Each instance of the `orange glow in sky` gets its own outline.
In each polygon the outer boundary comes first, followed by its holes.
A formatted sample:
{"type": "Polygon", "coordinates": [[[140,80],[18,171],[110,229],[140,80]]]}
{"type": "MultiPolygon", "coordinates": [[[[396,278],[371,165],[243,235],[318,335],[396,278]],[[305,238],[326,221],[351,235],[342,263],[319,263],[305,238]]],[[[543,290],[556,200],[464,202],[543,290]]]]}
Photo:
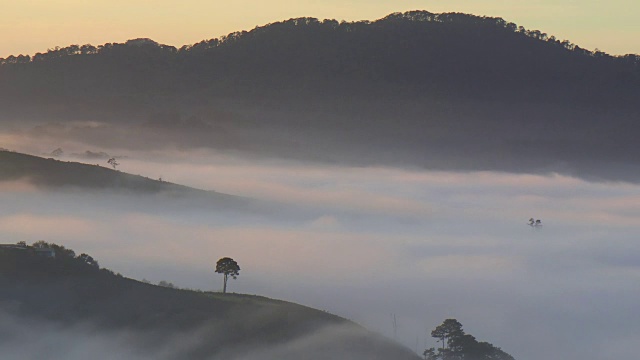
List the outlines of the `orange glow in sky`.
{"type": "Polygon", "coordinates": [[[460,12],[500,17],[531,29],[537,29],[561,39],[566,39],[588,49],[597,49],[614,54],[640,53],[640,23],[636,20],[640,12],[640,3],[636,0],[611,0],[606,2],[598,0],[488,0],[484,1],[470,0],[297,0],[239,0],[222,2],[218,0],[26,0],[17,1],[0,0],[0,56],[41,53],[52,47],[89,43],[97,45],[109,42],[122,42],[133,38],[148,37],[165,44],[179,46],[221,36],[235,31],[252,29],[256,26],[297,17],[333,18],[339,20],[375,20],[393,12],[419,9],[434,12],[460,12]]]}

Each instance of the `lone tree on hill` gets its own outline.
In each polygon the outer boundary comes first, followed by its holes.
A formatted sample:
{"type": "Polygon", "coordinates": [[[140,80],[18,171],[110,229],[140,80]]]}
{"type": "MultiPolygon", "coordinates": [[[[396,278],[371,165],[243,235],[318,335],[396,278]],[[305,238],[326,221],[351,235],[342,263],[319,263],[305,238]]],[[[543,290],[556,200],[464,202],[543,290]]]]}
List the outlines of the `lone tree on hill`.
{"type": "Polygon", "coordinates": [[[240,268],[237,262],[231,258],[227,257],[219,259],[216,265],[215,273],[220,273],[224,275],[224,280],[223,293],[226,293],[228,277],[230,276],[235,280],[239,274],[240,268]]]}
{"type": "Polygon", "coordinates": [[[116,168],[119,164],[115,158],[116,157],[114,157],[110,158],[107,162],[109,164],[115,169],[116,169],[116,168]]]}

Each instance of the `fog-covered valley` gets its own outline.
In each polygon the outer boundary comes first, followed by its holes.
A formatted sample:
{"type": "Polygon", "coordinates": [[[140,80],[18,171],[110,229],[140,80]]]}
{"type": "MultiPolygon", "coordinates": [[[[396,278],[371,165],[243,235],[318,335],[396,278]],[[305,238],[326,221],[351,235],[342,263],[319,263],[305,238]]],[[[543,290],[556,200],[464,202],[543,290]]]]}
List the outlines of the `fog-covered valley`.
{"type": "MultiPolygon", "coordinates": [[[[164,280],[186,289],[221,290],[222,280],[213,272],[216,259],[231,255],[242,267],[241,276],[229,283],[230,291],[289,300],[338,314],[393,338],[395,315],[397,340],[418,353],[436,344],[427,331],[446,318],[458,318],[469,332],[498,345],[519,359],[630,359],[640,331],[635,322],[622,321],[631,315],[640,292],[629,285],[638,277],[637,217],[640,213],[637,185],[626,183],[592,182],[556,174],[534,175],[487,172],[443,172],[383,167],[351,167],[250,157],[200,150],[131,151],[126,149],[90,148],[122,156],[117,170],[232,195],[239,195],[259,205],[230,210],[214,202],[193,206],[160,194],[135,195],[127,192],[37,187],[25,180],[3,182],[1,188],[0,243],[50,241],[93,255],[101,265],[132,278],[158,282],[164,280]],[[526,224],[530,217],[542,219],[544,227],[532,228],[526,224]]],[[[65,153],[79,153],[74,144],[33,144],[30,152],[37,154],[62,146],[65,153]]],[[[71,156],[61,155],[60,160],[79,160],[71,156]]]]}

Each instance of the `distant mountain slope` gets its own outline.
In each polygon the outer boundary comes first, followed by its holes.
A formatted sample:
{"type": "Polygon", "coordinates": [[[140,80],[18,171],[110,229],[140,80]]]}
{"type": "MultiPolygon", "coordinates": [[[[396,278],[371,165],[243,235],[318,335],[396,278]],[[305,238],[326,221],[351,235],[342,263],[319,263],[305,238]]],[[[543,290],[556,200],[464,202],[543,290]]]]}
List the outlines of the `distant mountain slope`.
{"type": "MultiPolygon", "coordinates": [[[[266,359],[271,360],[302,359],[399,359],[415,360],[420,358],[408,350],[366,330],[351,322],[330,314],[295,304],[247,295],[207,293],[166,288],[143,283],[115,275],[109,271],[88,265],[76,258],[59,255],[54,259],[44,258],[25,250],[0,248],[0,312],[11,316],[15,329],[24,327],[41,333],[39,338],[25,338],[17,334],[5,334],[0,340],[4,360],[5,349],[19,343],[23,353],[40,342],[52,341],[57,349],[63,348],[78,349],[74,353],[82,352],[84,359],[97,338],[104,337],[124,340],[125,347],[138,351],[149,359],[266,359]],[[52,327],[59,327],[61,332],[73,332],[76,337],[66,344],[62,335],[43,331],[52,327]]],[[[115,347],[110,354],[93,353],[90,357],[94,359],[109,359],[123,349],[115,347]]],[[[9,316],[0,317],[0,328],[8,326],[9,316]]]]}
{"type": "MultiPolygon", "coordinates": [[[[121,195],[112,204],[123,207],[130,207],[157,211],[187,209],[234,211],[261,211],[260,202],[244,197],[197,189],[164,181],[150,179],[142,176],[129,174],[100,166],[59,160],[0,150],[0,183],[17,181],[26,182],[44,190],[57,190],[97,196],[106,195],[121,195]]],[[[106,198],[96,198],[91,201],[104,201],[106,198]]]]}
{"type": "Polygon", "coordinates": [[[111,146],[136,147],[160,147],[170,145],[240,150],[250,154],[362,165],[378,164],[461,170],[493,170],[535,172],[559,171],[587,177],[639,181],[634,154],[640,150],[636,137],[640,132],[640,56],[632,55],[613,57],[598,51],[591,51],[536,30],[528,30],[501,19],[453,13],[441,14],[418,11],[392,14],[377,21],[346,22],[301,18],[270,24],[177,49],[142,38],[122,44],[71,46],[28,57],[6,58],[0,68],[0,116],[7,124],[18,118],[25,122],[60,121],[63,129],[42,127],[33,130],[33,136],[58,136],[85,139],[111,146]],[[98,127],[76,126],[66,120],[101,121],[98,127]]]}
{"type": "Polygon", "coordinates": [[[230,199],[235,197],[214,192],[200,190],[176,184],[125,173],[97,165],[92,165],[75,162],[63,161],[52,158],[44,158],[26,154],[0,150],[0,181],[6,181],[25,180],[37,186],[53,188],[58,187],[71,187],[102,190],[112,190],[129,191],[141,193],[150,193],[185,194],[200,193],[213,196],[226,197],[230,199]]]}

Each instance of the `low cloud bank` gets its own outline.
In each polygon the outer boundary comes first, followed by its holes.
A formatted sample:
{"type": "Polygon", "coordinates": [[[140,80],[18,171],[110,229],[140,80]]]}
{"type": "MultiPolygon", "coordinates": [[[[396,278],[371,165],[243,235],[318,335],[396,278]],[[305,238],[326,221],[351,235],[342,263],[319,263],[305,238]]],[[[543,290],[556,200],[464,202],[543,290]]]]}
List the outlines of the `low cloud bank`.
{"type": "Polygon", "coordinates": [[[193,207],[191,203],[104,193],[68,192],[44,192],[22,182],[0,183],[0,242],[48,240],[92,255],[103,265],[132,278],[169,281],[181,287],[219,290],[223,282],[212,270],[217,258],[231,255],[243,269],[240,277],[230,284],[231,291],[286,299],[342,315],[389,336],[394,336],[389,314],[396,314],[398,340],[414,349],[418,337],[418,350],[436,345],[424,331],[453,316],[468,326],[469,332],[501,347],[519,360],[551,359],[574,360],[625,360],[635,354],[629,344],[640,339],[638,322],[627,321],[640,300],[636,285],[640,270],[638,185],[623,183],[594,183],[567,176],[518,175],[492,172],[464,173],[313,165],[279,161],[259,161],[200,150],[132,154],[121,166],[122,170],[224,193],[249,196],[264,202],[263,212],[232,212],[222,208],[193,207]],[[544,226],[536,231],[525,224],[530,217],[542,218],[544,226]]]}

